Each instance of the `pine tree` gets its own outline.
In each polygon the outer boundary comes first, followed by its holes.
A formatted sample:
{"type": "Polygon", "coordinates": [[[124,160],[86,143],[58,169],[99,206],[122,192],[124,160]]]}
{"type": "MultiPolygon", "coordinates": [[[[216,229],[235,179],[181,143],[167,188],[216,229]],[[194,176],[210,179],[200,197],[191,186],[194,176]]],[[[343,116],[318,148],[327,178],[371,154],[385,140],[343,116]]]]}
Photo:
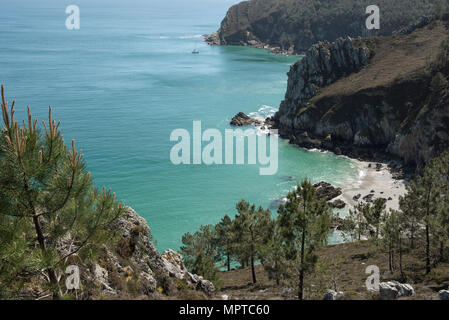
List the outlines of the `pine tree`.
{"type": "Polygon", "coordinates": [[[250,205],[247,201],[242,200],[237,203],[236,208],[238,212],[237,216],[235,218],[234,227],[234,231],[236,234],[236,250],[243,253],[248,256],[251,269],[252,280],[255,284],[257,281],[255,271],[255,262],[263,256],[261,254],[263,246],[265,246],[268,241],[267,230],[269,230],[271,222],[271,214],[270,210],[266,210],[261,207],[256,208],[256,205],[250,205]]]}
{"type": "Polygon", "coordinates": [[[325,201],[318,201],[316,197],[316,191],[310,181],[304,180],[296,189],[288,194],[286,204],[279,207],[278,212],[280,217],[279,220],[284,241],[287,245],[287,257],[290,259],[299,259],[298,294],[298,299],[303,301],[304,293],[304,278],[306,273],[312,270],[317,261],[317,257],[314,253],[317,247],[326,243],[328,234],[331,228],[332,215],[330,209],[325,201]]]}
{"type": "Polygon", "coordinates": [[[419,176],[407,186],[407,191],[411,195],[410,199],[415,199],[416,208],[419,212],[418,216],[422,217],[422,222],[425,228],[425,255],[426,273],[430,273],[431,269],[431,245],[432,227],[435,218],[437,217],[439,209],[440,191],[436,178],[438,175],[434,165],[436,160],[432,160],[425,168],[422,176],[419,176]]]}
{"type": "Polygon", "coordinates": [[[433,160],[429,165],[434,167],[435,173],[436,185],[439,190],[440,198],[438,202],[438,209],[437,216],[432,221],[432,228],[434,231],[434,237],[438,247],[439,247],[439,260],[444,262],[445,258],[444,257],[445,245],[449,238],[449,167],[449,150],[444,151],[440,156],[433,160]]]}
{"type": "Polygon", "coordinates": [[[399,199],[400,210],[406,214],[407,218],[404,222],[404,229],[408,232],[410,240],[410,246],[413,250],[415,247],[415,240],[420,230],[420,224],[423,218],[423,213],[419,206],[417,194],[409,192],[399,199]]]}
{"type": "Polygon", "coordinates": [[[367,232],[367,224],[365,218],[366,213],[364,213],[368,211],[372,208],[369,203],[364,203],[360,202],[354,206],[354,210],[349,210],[349,215],[343,220],[342,229],[344,236],[349,235],[350,240],[361,240],[362,236],[365,236],[367,232]]]}
{"type": "Polygon", "coordinates": [[[217,237],[214,225],[207,225],[205,226],[200,226],[200,230],[193,233],[195,234],[187,233],[182,236],[182,242],[183,244],[180,248],[181,255],[183,256],[184,263],[188,270],[192,270],[196,258],[199,252],[203,252],[209,258],[213,259],[214,263],[217,261],[218,254],[217,253],[217,237]]]}
{"type": "Polygon", "coordinates": [[[233,232],[232,234],[233,226],[233,222],[231,218],[227,215],[221,219],[221,220],[215,227],[216,234],[217,238],[217,248],[218,252],[219,260],[224,260],[228,271],[230,271],[231,267],[231,257],[233,253],[233,232]]]}
{"type": "Polygon", "coordinates": [[[67,259],[75,255],[84,257],[92,253],[96,246],[107,240],[112,234],[111,225],[123,211],[123,206],[115,201],[115,195],[103,189],[102,193],[94,189],[90,175],[86,170],[81,151],[76,150],[74,140],[70,150],[65,146],[58,124],[52,119],[50,107],[47,123],[43,122],[43,133],[37,125],[37,119],[33,119],[29,107],[26,121],[21,126],[14,118],[14,100],[9,109],[4,94],[3,84],[1,90],[2,101],[1,105],[4,125],[0,138],[0,253],[2,286],[14,288],[14,283],[9,286],[4,280],[26,279],[27,276],[43,273],[47,279],[54,299],[58,299],[61,295],[59,286],[58,275],[67,259]],[[64,243],[71,244],[67,249],[64,243]]]}
{"type": "Polygon", "coordinates": [[[369,226],[374,229],[373,235],[376,240],[379,238],[379,234],[381,221],[383,216],[385,212],[386,204],[384,199],[378,198],[376,200],[375,198],[373,205],[368,207],[369,209],[365,210],[364,213],[365,220],[367,221],[368,226],[369,226]]]}
{"type": "Polygon", "coordinates": [[[275,280],[276,284],[280,286],[281,279],[289,277],[288,267],[284,247],[284,243],[278,216],[277,220],[273,221],[269,239],[266,246],[263,249],[263,255],[265,258],[264,268],[268,275],[269,280],[275,280]]]}
{"type": "Polygon", "coordinates": [[[388,249],[389,262],[389,266],[390,272],[394,272],[395,267],[394,258],[395,250],[398,245],[400,253],[400,263],[401,275],[402,273],[402,239],[401,216],[401,212],[394,210],[390,210],[390,213],[386,215],[381,231],[382,237],[383,235],[382,241],[388,249]]]}

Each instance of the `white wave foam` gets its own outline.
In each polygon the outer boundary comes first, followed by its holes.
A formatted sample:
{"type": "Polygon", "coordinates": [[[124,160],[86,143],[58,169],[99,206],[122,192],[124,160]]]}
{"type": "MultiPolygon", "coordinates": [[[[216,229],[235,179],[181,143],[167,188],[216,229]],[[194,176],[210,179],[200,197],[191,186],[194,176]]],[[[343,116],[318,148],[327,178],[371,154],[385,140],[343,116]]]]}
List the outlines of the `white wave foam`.
{"type": "Polygon", "coordinates": [[[278,109],[271,106],[266,105],[262,105],[258,110],[259,111],[249,113],[249,116],[253,118],[258,120],[263,121],[267,118],[273,116],[278,110],[278,109]]]}
{"type": "Polygon", "coordinates": [[[200,38],[204,36],[200,34],[196,34],[194,35],[186,35],[175,37],[178,39],[191,39],[200,38]]]}

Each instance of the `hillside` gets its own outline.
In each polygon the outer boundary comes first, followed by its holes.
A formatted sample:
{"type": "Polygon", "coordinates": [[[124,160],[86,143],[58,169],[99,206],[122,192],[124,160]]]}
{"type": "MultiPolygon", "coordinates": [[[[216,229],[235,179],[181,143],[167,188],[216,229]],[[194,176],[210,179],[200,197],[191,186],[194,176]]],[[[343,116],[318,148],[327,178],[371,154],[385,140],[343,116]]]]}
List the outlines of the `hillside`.
{"type": "MultiPolygon", "coordinates": [[[[225,45],[248,45],[258,47],[269,47],[291,53],[301,53],[305,51],[313,44],[319,41],[334,41],[341,36],[365,36],[375,34],[366,30],[365,21],[367,16],[365,13],[366,7],[373,4],[367,0],[252,0],[242,2],[231,7],[221,23],[221,27],[216,34],[206,40],[211,43],[225,45]]],[[[376,35],[388,35],[404,26],[408,25],[423,15],[430,14],[439,9],[435,4],[441,2],[436,0],[397,0],[393,1],[385,0],[380,0],[376,2],[381,11],[381,29],[376,31],[376,35]]]]}
{"type": "Polygon", "coordinates": [[[285,97],[275,118],[282,136],[301,146],[327,149],[354,157],[373,159],[396,157],[413,166],[423,164],[449,146],[449,137],[447,133],[449,125],[449,100],[447,86],[448,69],[447,64],[447,42],[445,48],[441,47],[448,34],[448,23],[438,20],[409,34],[363,39],[341,39],[334,43],[318,43],[308,51],[306,57],[292,66],[288,76],[288,87],[285,97]]]}
{"type": "MultiPolygon", "coordinates": [[[[388,254],[369,241],[359,241],[359,242],[331,245],[321,248],[318,253],[320,264],[315,272],[307,281],[307,294],[306,299],[321,300],[327,289],[331,289],[343,292],[342,300],[368,300],[379,299],[378,294],[370,293],[365,286],[365,282],[368,276],[365,272],[366,266],[375,265],[380,269],[380,281],[400,280],[399,269],[391,273],[388,266],[388,254]]],[[[249,268],[237,269],[227,272],[221,272],[220,277],[223,282],[223,287],[215,296],[219,299],[223,295],[227,295],[229,299],[273,300],[296,299],[295,280],[284,281],[278,285],[272,280],[268,279],[268,275],[262,265],[257,265],[256,272],[259,282],[255,285],[251,283],[251,273],[249,268]]],[[[447,263],[441,264],[428,275],[426,275],[422,261],[423,247],[408,251],[404,257],[404,270],[408,282],[413,286],[415,293],[412,297],[400,298],[410,300],[439,300],[438,291],[449,287],[449,278],[447,271],[449,266],[447,263]]]]}

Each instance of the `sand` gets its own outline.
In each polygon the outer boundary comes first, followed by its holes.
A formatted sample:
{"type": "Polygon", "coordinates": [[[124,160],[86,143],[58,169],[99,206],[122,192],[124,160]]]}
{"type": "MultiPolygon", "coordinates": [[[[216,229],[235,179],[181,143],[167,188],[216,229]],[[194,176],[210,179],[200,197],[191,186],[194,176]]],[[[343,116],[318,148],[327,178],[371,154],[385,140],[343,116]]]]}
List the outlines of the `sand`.
{"type": "Polygon", "coordinates": [[[357,184],[346,188],[342,187],[342,195],[335,199],[341,199],[348,205],[350,209],[356,205],[359,201],[363,201],[363,199],[366,195],[373,194],[373,200],[377,198],[384,198],[389,199],[386,203],[387,210],[392,209],[399,210],[399,197],[404,195],[406,192],[406,181],[394,179],[389,169],[386,164],[382,164],[382,167],[378,170],[376,167],[376,162],[370,162],[353,160],[357,162],[360,168],[360,179],[357,184]],[[353,199],[353,197],[359,194],[362,196],[357,200],[353,199]]]}

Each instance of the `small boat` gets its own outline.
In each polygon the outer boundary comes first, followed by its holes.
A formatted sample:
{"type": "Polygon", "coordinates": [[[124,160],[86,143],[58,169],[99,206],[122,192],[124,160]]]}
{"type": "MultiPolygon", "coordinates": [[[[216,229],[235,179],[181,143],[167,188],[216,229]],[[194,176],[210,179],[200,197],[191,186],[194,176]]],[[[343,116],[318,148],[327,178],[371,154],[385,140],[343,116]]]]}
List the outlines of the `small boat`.
{"type": "Polygon", "coordinates": [[[195,49],[192,51],[192,54],[199,54],[199,50],[195,49]]]}

